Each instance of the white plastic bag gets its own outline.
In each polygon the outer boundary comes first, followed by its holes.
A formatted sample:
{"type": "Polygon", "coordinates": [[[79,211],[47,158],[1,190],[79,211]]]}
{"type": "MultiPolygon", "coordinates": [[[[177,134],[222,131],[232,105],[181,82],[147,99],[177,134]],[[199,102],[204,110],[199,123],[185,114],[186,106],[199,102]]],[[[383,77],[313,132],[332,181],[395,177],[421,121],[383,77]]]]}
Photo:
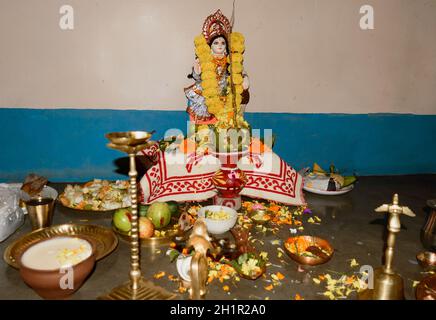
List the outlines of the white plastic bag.
{"type": "Polygon", "coordinates": [[[11,235],[23,224],[24,220],[24,213],[19,206],[20,195],[20,191],[15,188],[11,188],[6,184],[0,184],[0,243],[6,239],[11,235]]]}

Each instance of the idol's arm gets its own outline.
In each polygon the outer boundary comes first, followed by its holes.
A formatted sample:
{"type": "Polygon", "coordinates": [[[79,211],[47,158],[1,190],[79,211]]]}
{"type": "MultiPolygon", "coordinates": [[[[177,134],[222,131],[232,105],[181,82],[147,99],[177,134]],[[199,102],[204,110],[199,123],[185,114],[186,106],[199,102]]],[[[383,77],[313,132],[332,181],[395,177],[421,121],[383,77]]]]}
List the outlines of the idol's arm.
{"type": "Polygon", "coordinates": [[[249,89],[250,84],[248,75],[244,70],[243,75],[243,81],[242,85],[243,89],[242,96],[242,100],[241,104],[244,105],[248,104],[249,100],[250,100],[249,89]]]}

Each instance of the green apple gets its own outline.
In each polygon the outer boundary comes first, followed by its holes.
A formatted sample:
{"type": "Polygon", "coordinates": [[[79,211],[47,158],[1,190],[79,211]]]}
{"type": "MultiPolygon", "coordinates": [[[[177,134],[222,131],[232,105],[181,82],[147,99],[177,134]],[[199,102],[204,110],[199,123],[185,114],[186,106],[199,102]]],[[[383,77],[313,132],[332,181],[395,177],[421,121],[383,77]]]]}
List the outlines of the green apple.
{"type": "Polygon", "coordinates": [[[151,220],[157,230],[158,229],[163,228],[169,224],[171,219],[171,213],[170,208],[168,204],[163,202],[156,202],[152,204],[151,204],[147,212],[147,217],[151,220]]]}
{"type": "Polygon", "coordinates": [[[139,212],[139,217],[145,217],[147,216],[147,212],[149,207],[149,205],[145,205],[141,204],[139,206],[138,214],[139,212]]]}
{"type": "Polygon", "coordinates": [[[129,232],[131,229],[131,214],[129,209],[122,208],[116,210],[113,217],[113,222],[116,228],[123,232],[129,232]]]}

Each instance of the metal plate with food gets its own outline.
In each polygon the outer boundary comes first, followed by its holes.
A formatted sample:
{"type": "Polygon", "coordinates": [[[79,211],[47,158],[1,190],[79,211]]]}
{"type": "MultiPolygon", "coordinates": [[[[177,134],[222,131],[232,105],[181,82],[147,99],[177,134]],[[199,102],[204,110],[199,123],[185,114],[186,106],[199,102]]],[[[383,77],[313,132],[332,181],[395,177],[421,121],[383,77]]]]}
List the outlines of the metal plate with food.
{"type": "Polygon", "coordinates": [[[346,194],[352,190],[353,190],[354,186],[352,185],[345,187],[339,190],[333,191],[329,191],[312,188],[305,185],[303,188],[303,190],[316,194],[323,195],[329,195],[329,196],[346,194]]]}
{"type": "Polygon", "coordinates": [[[284,248],[287,254],[295,261],[302,265],[308,265],[313,266],[322,264],[328,262],[331,258],[334,252],[333,248],[328,241],[317,237],[311,236],[299,236],[288,238],[284,244],[284,248]]]}
{"type": "MultiPolygon", "coordinates": [[[[166,227],[159,230],[154,230],[152,237],[144,238],[140,236],[139,241],[140,239],[141,246],[147,247],[164,246],[170,244],[177,235],[182,236],[182,235],[178,228],[177,220],[171,222],[171,224],[166,227]]],[[[127,232],[119,230],[112,222],[112,228],[118,236],[122,239],[126,241],[130,241],[130,231],[127,232]]],[[[139,228],[141,229],[141,225],[139,228]]]]}
{"type": "Polygon", "coordinates": [[[79,236],[91,242],[96,249],[96,260],[100,260],[110,254],[118,246],[118,239],[112,230],[108,228],[96,225],[72,224],[63,224],[37,230],[23,236],[8,246],[4,252],[4,256],[3,257],[6,263],[15,268],[18,268],[17,258],[29,247],[39,241],[60,236],[79,236]]]}
{"type": "MultiPolygon", "coordinates": [[[[183,236],[184,232],[179,227],[179,207],[177,203],[173,201],[165,203],[163,202],[157,202],[150,205],[146,205],[140,204],[138,208],[138,225],[140,242],[142,246],[159,246],[168,244],[178,235],[183,236]]],[[[130,237],[132,226],[132,215],[131,208],[127,208],[123,209],[118,209],[114,212],[112,222],[112,227],[122,240],[130,241],[130,237]]]]}
{"type": "Polygon", "coordinates": [[[59,201],[66,207],[78,210],[93,211],[99,211],[103,212],[129,207],[131,203],[129,193],[129,182],[118,180],[114,182],[111,182],[107,180],[95,179],[82,185],[74,185],[68,184],[63,193],[59,197],[59,201]]]}
{"type": "Polygon", "coordinates": [[[357,180],[357,177],[353,175],[351,176],[346,176],[340,175],[334,165],[330,165],[330,172],[324,171],[319,165],[315,163],[311,173],[310,168],[303,168],[300,172],[304,177],[304,184],[303,189],[309,192],[321,195],[328,195],[332,196],[337,195],[341,195],[349,192],[353,190],[354,184],[357,180]]]}

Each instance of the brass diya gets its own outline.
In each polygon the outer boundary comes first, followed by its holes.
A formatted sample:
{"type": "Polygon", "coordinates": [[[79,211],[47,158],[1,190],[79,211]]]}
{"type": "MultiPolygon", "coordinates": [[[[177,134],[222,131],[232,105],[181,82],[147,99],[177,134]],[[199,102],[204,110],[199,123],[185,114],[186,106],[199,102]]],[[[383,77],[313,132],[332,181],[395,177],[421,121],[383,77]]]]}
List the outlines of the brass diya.
{"type": "Polygon", "coordinates": [[[428,251],[424,252],[422,252],[417,255],[416,258],[419,264],[424,268],[428,270],[431,270],[436,269],[436,253],[428,251]]]}
{"type": "Polygon", "coordinates": [[[79,236],[91,242],[95,248],[96,252],[95,256],[97,261],[109,255],[118,246],[118,239],[112,230],[98,225],[72,224],[63,224],[37,230],[27,234],[10,244],[4,252],[4,261],[14,268],[18,269],[19,267],[18,260],[24,251],[35,243],[55,237],[62,236],[79,236]]]}
{"type": "Polygon", "coordinates": [[[129,157],[129,173],[130,181],[129,188],[131,203],[132,225],[130,239],[131,248],[130,271],[130,280],[113,289],[110,293],[98,298],[104,300],[134,300],[157,299],[174,299],[176,295],[168,292],[162,288],[158,288],[151,282],[146,280],[142,277],[140,265],[140,250],[139,241],[137,187],[137,175],[135,159],[137,153],[147,148],[149,144],[148,140],[151,136],[151,133],[143,131],[131,131],[127,132],[116,132],[105,134],[110,141],[108,147],[127,153],[129,157]]]}
{"type": "Polygon", "coordinates": [[[330,260],[334,252],[333,248],[328,241],[318,237],[311,236],[305,235],[307,236],[300,236],[292,237],[288,238],[284,244],[284,248],[289,257],[301,265],[305,265],[314,266],[326,263],[330,260]],[[311,250],[307,253],[305,252],[307,249],[311,250]]]}
{"type": "Polygon", "coordinates": [[[248,280],[255,280],[262,276],[262,275],[266,273],[266,266],[264,265],[259,268],[261,269],[259,273],[248,275],[242,272],[239,268],[237,269],[235,269],[240,277],[241,277],[248,280]]]}
{"type": "Polygon", "coordinates": [[[252,210],[249,215],[249,218],[256,224],[260,225],[264,225],[268,223],[271,219],[270,213],[271,212],[266,209],[255,209],[257,210],[252,210]]]}
{"type": "Polygon", "coordinates": [[[115,132],[106,134],[106,138],[108,138],[111,142],[112,143],[117,145],[134,146],[142,145],[147,143],[147,141],[151,138],[152,134],[144,131],[130,131],[128,132],[115,132]]]}
{"type": "Polygon", "coordinates": [[[251,252],[246,252],[241,254],[235,259],[231,260],[233,261],[228,262],[229,265],[233,267],[238,274],[240,276],[248,280],[255,280],[262,276],[266,271],[266,261],[261,258],[257,253],[253,252],[249,251],[251,252]],[[257,260],[256,266],[259,268],[259,272],[252,272],[249,274],[243,272],[242,267],[243,264],[253,258],[257,260]],[[242,256],[246,254],[244,262],[240,262],[241,256],[242,256]]]}

